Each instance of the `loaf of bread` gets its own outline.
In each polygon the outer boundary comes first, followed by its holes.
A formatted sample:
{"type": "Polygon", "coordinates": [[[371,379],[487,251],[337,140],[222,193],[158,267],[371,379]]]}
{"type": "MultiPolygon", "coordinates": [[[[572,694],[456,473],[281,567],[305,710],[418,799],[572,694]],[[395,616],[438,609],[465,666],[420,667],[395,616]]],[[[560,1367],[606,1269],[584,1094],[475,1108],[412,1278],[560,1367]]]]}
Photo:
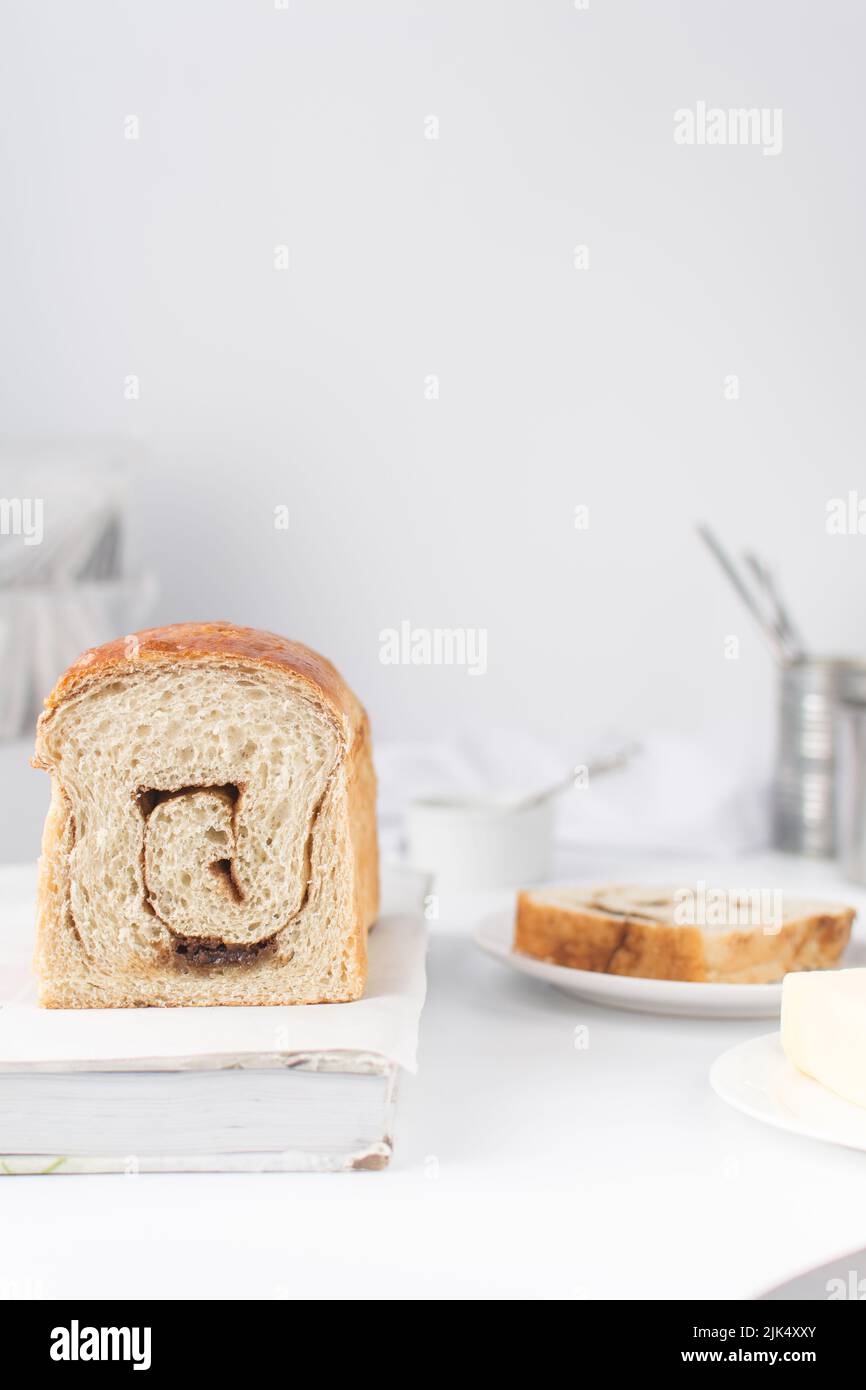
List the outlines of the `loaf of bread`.
{"type": "Polygon", "coordinates": [[[265,632],[214,623],[184,624],[142,632],[87,652],[61,677],[39,720],[34,764],[51,773],[52,791],[40,862],[36,960],[41,1004],[52,1007],[171,1005],[260,1005],[350,1001],[362,995],[366,978],[366,935],[379,907],[374,775],[367,715],[331,664],[305,647],[265,632]]]}
{"type": "Polygon", "coordinates": [[[787,972],[827,968],[838,961],[848,941],[855,912],[853,908],[779,893],[707,890],[704,884],[683,888],[607,885],[584,887],[564,887],[522,892],[518,895],[514,950],[545,961],[578,969],[647,978],[718,983],[766,983],[780,980],[787,972]]]}

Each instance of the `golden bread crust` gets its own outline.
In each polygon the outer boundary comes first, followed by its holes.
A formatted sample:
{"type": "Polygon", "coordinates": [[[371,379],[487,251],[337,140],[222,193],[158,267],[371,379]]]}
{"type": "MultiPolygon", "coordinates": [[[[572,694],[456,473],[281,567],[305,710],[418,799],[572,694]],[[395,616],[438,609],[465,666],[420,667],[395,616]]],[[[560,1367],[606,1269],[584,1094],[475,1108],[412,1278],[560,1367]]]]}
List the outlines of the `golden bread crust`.
{"type": "Polygon", "coordinates": [[[585,906],[568,907],[545,900],[541,894],[525,891],[518,894],[513,949],[537,959],[576,969],[645,978],[714,983],[771,983],[790,971],[829,968],[839,960],[850,936],[855,910],[844,906],[812,913],[783,924],[778,931],[736,928],[708,931],[700,926],[668,924],[606,914],[585,906]]]}
{"type": "Polygon", "coordinates": [[[144,662],[175,663],[215,658],[286,670],[307,682],[330,703],[334,711],[349,720],[353,735],[366,719],[363,708],[336,669],[328,660],[306,646],[272,633],[222,622],[175,624],[141,631],[87,650],[70,665],[45,701],[45,717],[50,716],[61,703],[79,693],[95,678],[101,678],[113,670],[128,670],[144,662]]]}

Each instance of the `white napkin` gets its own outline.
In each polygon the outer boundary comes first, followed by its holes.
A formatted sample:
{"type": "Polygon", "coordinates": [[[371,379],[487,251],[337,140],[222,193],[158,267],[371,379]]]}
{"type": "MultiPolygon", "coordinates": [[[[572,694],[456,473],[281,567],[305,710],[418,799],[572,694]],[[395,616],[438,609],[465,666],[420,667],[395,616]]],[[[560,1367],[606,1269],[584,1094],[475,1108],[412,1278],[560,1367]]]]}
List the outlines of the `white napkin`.
{"type": "Polygon", "coordinates": [[[383,912],[369,938],[369,976],[364,998],[354,1003],[289,1007],[159,1008],[91,1010],[43,1010],[35,1004],[35,985],[30,968],[33,938],[35,870],[16,866],[0,869],[0,1068],[39,1067],[44,1070],[72,1068],[95,1063],[131,1070],[130,1064],[153,1067],[177,1059],[185,1066],[208,1065],[208,1058],[241,1056],[252,1057],[350,1051],[384,1058],[415,1072],[418,1029],[426,991],[426,931],[418,912],[383,912]]]}
{"type": "MultiPolygon", "coordinates": [[[[624,769],[591,778],[588,787],[566,791],[557,802],[557,839],[562,843],[619,849],[729,855],[765,846],[769,838],[769,793],[759,774],[749,773],[690,737],[658,732],[642,740],[641,750],[624,769]]],[[[525,731],[484,730],[451,742],[380,743],[374,750],[379,781],[379,810],[383,841],[393,853],[402,846],[407,806],[416,796],[518,797],[556,783],[579,763],[587,764],[635,741],[631,737],[606,735],[589,739],[583,748],[537,737],[525,731]]]]}

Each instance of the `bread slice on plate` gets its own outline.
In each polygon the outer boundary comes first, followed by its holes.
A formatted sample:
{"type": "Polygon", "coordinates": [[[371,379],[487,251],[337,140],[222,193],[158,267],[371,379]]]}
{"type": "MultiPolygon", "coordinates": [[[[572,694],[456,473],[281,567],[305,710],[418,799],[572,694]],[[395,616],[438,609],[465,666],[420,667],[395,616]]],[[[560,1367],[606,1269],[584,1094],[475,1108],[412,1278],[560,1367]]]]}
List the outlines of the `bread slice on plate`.
{"type": "Polygon", "coordinates": [[[52,791],[40,862],[36,960],[42,1005],[64,1008],[193,1005],[262,1005],[352,1001],[363,993],[367,968],[366,937],[379,905],[374,783],[369,726],[364,710],[331,664],[305,647],[274,635],[223,623],[183,624],[143,632],[87,652],[61,678],[39,720],[35,764],[51,773],[52,791]]]}
{"type": "Polygon", "coordinates": [[[680,886],[566,886],[524,891],[518,895],[514,942],[515,951],[547,962],[583,970],[656,979],[739,984],[776,982],[790,971],[824,969],[837,963],[849,939],[855,908],[766,890],[719,890],[700,883],[680,886]]]}

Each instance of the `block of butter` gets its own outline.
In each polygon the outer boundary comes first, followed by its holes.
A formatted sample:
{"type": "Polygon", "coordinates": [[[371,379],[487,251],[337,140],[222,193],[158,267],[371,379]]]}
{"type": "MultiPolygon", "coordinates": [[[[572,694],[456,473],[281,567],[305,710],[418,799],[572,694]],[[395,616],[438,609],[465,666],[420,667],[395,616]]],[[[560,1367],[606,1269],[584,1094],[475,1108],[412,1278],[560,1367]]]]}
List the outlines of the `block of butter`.
{"type": "Polygon", "coordinates": [[[789,973],[784,977],[781,1016],[781,1042],[785,1055],[793,1065],[845,1100],[866,1107],[866,968],[789,973]]]}

